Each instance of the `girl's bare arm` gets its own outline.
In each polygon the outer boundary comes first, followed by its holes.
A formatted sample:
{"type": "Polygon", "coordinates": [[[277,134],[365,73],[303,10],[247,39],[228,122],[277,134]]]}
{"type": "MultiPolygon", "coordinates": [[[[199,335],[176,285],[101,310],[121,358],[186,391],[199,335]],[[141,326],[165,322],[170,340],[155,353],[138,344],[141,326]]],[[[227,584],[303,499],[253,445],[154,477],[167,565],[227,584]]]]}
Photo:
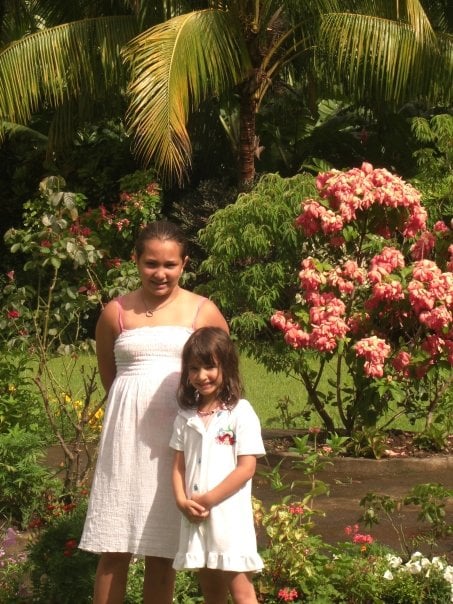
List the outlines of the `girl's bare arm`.
{"type": "Polygon", "coordinates": [[[192,494],[192,499],[208,510],[214,506],[217,505],[234,494],[241,488],[254,476],[256,468],[256,457],[253,455],[243,455],[238,457],[236,468],[215,487],[208,492],[198,495],[192,494]]]}
{"type": "Polygon", "coordinates": [[[177,506],[190,522],[200,522],[206,518],[209,514],[209,512],[205,507],[191,499],[187,498],[185,488],[185,459],[183,451],[175,451],[172,474],[173,489],[177,506]]]}

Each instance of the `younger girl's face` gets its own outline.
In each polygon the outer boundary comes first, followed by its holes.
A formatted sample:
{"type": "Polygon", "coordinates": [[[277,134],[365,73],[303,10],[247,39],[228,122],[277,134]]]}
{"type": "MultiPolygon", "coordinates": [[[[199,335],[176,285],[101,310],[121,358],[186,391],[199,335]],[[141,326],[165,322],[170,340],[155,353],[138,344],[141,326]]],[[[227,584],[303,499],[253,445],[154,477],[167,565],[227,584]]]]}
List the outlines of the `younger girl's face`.
{"type": "Polygon", "coordinates": [[[214,400],[217,396],[222,386],[223,377],[221,368],[217,362],[213,363],[212,365],[206,366],[196,359],[192,358],[189,362],[188,371],[188,379],[192,386],[198,391],[203,402],[214,400]]]}

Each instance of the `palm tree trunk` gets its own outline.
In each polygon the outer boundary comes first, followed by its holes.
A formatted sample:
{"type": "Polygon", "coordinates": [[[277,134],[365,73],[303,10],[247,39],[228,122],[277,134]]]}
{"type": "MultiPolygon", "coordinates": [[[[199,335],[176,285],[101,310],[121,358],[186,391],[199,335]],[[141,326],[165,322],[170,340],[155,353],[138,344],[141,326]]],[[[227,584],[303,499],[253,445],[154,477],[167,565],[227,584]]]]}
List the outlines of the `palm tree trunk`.
{"type": "Polygon", "coordinates": [[[238,159],[239,189],[243,191],[249,190],[253,184],[255,177],[255,146],[256,104],[255,93],[252,89],[252,82],[248,81],[242,88],[240,96],[240,119],[239,150],[238,159]]]}

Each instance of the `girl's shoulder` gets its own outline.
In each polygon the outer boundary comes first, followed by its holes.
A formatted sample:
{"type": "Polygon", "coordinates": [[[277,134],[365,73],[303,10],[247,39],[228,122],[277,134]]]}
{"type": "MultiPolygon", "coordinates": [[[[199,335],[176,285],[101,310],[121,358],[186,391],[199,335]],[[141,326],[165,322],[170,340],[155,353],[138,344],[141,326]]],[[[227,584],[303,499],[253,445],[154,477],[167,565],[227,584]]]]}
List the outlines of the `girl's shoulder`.
{"type": "Polygon", "coordinates": [[[248,416],[255,416],[257,415],[251,403],[245,398],[241,398],[232,409],[232,412],[236,411],[237,415],[248,416]]]}
{"type": "Polygon", "coordinates": [[[198,307],[208,302],[208,299],[205,297],[180,287],[179,290],[179,298],[178,302],[181,304],[188,304],[193,308],[198,307]]]}

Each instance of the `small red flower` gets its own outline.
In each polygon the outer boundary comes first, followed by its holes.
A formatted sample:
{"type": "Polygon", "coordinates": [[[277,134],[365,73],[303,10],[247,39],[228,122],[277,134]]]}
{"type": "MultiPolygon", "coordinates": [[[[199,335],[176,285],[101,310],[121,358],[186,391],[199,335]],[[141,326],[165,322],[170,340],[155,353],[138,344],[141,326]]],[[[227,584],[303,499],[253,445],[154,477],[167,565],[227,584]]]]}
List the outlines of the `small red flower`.
{"type": "Polygon", "coordinates": [[[48,248],[52,247],[52,243],[48,240],[43,240],[40,242],[40,246],[44,248],[48,248]]]}
{"type": "Polygon", "coordinates": [[[19,318],[20,316],[20,312],[16,310],[10,310],[6,312],[8,313],[7,314],[8,318],[13,319],[13,320],[19,318]]]}
{"type": "Polygon", "coordinates": [[[29,529],[40,528],[43,524],[43,520],[40,518],[34,518],[29,522],[28,527],[29,529]]]}
{"type": "Polygon", "coordinates": [[[358,533],[354,535],[353,539],[353,543],[360,544],[369,544],[373,543],[374,540],[372,536],[368,534],[362,534],[358,533]]]}
{"type": "Polygon", "coordinates": [[[67,540],[65,544],[65,549],[67,550],[71,550],[77,548],[78,544],[77,540],[75,539],[69,539],[71,540],[67,540]]]}
{"type": "Polygon", "coordinates": [[[308,431],[311,434],[319,434],[321,430],[319,427],[310,427],[308,431]]]}
{"type": "Polygon", "coordinates": [[[114,258],[107,259],[106,258],[105,263],[108,268],[117,268],[121,266],[121,259],[116,257],[114,258]]]}
{"type": "Polygon", "coordinates": [[[293,588],[291,589],[287,587],[284,588],[279,590],[278,595],[279,598],[286,602],[290,602],[295,600],[298,596],[298,592],[293,588]]]}
{"type": "Polygon", "coordinates": [[[289,512],[294,515],[301,515],[304,513],[304,509],[303,506],[295,505],[290,505],[289,508],[289,512]]]}

